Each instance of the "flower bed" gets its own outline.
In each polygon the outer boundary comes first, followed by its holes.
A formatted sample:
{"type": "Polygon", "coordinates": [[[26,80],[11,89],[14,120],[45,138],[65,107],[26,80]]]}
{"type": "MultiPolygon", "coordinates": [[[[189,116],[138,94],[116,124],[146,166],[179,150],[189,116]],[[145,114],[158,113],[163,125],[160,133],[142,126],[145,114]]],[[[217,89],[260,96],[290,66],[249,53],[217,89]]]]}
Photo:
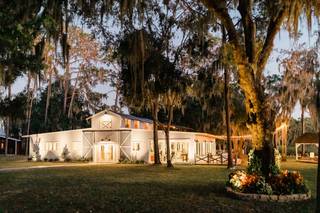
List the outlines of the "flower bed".
{"type": "Polygon", "coordinates": [[[247,171],[241,170],[236,171],[229,174],[229,178],[227,182],[227,192],[238,198],[248,200],[274,201],[278,201],[283,202],[283,201],[304,200],[310,199],[311,195],[309,190],[304,182],[303,178],[299,172],[293,171],[281,170],[280,167],[279,153],[275,151],[276,164],[273,166],[272,171],[266,179],[261,173],[261,163],[257,157],[255,156],[253,150],[249,154],[249,163],[247,171]]]}
{"type": "Polygon", "coordinates": [[[238,199],[244,200],[248,200],[267,201],[282,202],[299,201],[308,200],[312,197],[311,196],[310,190],[308,193],[302,194],[282,195],[273,195],[261,194],[243,193],[235,191],[230,187],[226,187],[227,193],[234,197],[238,199]]]}

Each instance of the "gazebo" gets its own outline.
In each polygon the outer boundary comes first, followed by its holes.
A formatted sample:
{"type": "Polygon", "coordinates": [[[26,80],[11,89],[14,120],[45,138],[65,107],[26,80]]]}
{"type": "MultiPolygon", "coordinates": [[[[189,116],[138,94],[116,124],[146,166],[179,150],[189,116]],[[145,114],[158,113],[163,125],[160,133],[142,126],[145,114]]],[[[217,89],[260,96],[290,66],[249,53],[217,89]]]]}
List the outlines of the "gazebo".
{"type": "Polygon", "coordinates": [[[317,162],[318,154],[316,152],[318,145],[318,134],[316,133],[305,133],[297,138],[296,138],[295,142],[296,160],[313,162],[317,162]],[[301,152],[300,154],[299,152],[299,148],[301,145],[304,146],[308,147],[310,149],[306,149],[307,152],[305,153],[301,152]]]}

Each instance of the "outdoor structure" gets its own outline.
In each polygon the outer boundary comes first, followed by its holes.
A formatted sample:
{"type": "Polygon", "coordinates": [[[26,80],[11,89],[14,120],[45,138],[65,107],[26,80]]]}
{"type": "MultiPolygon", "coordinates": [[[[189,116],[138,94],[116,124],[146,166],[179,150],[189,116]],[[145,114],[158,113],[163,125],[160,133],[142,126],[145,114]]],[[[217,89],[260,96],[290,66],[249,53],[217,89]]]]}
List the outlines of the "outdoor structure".
{"type": "MultiPolygon", "coordinates": [[[[115,163],[126,159],[132,161],[143,161],[150,164],[154,161],[153,138],[153,124],[152,120],[115,112],[108,110],[104,110],[88,118],[91,122],[91,128],[55,132],[35,134],[26,136],[23,138],[29,138],[30,144],[30,155],[36,155],[42,159],[61,159],[63,153],[68,153],[70,158],[75,159],[89,159],[95,162],[108,162],[115,163]]],[[[224,139],[223,136],[217,136],[205,133],[180,131],[170,131],[170,140],[172,163],[224,163],[227,156],[225,146],[216,143],[216,139],[224,139]]],[[[163,130],[158,130],[159,140],[159,147],[160,157],[162,162],[166,162],[166,156],[165,135],[163,130]]]]}
{"type": "Polygon", "coordinates": [[[316,133],[304,133],[304,134],[298,137],[295,141],[296,160],[302,161],[313,162],[317,162],[318,155],[317,150],[317,148],[319,144],[318,134],[316,133]],[[299,147],[301,147],[303,146],[306,148],[299,150],[299,147]]]}
{"type": "Polygon", "coordinates": [[[6,147],[6,138],[4,135],[0,135],[0,154],[6,154],[6,150],[7,150],[7,154],[12,155],[26,155],[27,151],[27,147],[26,143],[18,139],[10,137],[7,138],[8,142],[8,147],[6,147]]]}

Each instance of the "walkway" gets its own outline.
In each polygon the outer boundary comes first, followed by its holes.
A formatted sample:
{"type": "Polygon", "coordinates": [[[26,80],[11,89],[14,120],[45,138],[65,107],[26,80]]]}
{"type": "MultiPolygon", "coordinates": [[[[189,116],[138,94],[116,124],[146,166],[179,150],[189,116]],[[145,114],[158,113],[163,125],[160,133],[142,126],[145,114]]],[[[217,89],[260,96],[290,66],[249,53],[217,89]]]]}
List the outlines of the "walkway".
{"type": "Polygon", "coordinates": [[[69,167],[78,167],[85,166],[102,165],[109,165],[113,163],[94,163],[90,162],[88,163],[64,163],[53,165],[44,165],[34,166],[16,167],[0,168],[0,173],[6,172],[10,172],[26,170],[36,169],[51,168],[69,167]]]}

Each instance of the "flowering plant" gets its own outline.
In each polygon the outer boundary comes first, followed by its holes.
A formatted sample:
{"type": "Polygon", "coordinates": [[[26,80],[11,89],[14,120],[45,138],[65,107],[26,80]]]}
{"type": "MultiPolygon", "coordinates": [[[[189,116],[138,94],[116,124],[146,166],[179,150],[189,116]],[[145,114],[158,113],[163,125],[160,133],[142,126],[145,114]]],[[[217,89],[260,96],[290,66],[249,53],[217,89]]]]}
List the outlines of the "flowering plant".
{"type": "Polygon", "coordinates": [[[235,190],[240,192],[249,193],[270,194],[272,194],[272,190],[271,186],[267,183],[266,183],[264,178],[261,176],[254,174],[249,174],[244,171],[240,170],[235,172],[234,172],[229,175],[229,180],[227,184],[235,190]]]}
{"type": "Polygon", "coordinates": [[[279,174],[271,177],[270,182],[275,194],[289,194],[302,193],[306,193],[309,191],[308,190],[305,184],[302,176],[299,172],[295,171],[291,171],[285,170],[279,174]]]}

